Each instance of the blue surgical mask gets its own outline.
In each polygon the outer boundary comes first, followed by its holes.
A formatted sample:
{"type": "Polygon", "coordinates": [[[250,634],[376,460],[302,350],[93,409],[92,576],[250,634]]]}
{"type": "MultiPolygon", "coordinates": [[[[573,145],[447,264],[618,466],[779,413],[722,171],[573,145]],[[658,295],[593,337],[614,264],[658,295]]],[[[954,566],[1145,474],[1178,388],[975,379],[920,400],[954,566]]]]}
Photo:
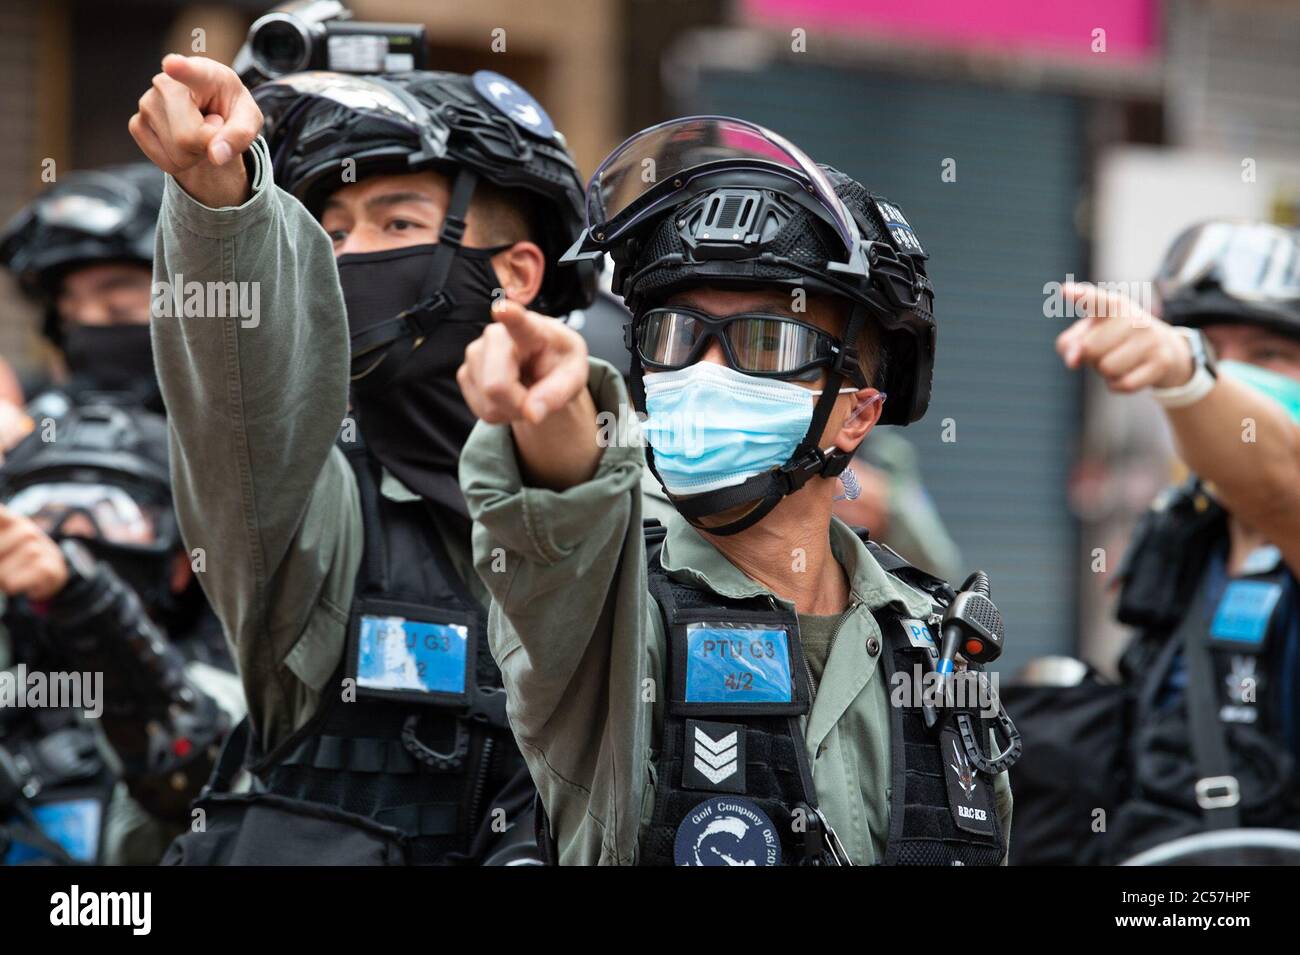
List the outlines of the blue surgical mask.
{"type": "MultiPolygon", "coordinates": [[[[653,450],[656,469],[668,492],[680,495],[696,494],[740,484],[750,477],[787,462],[809,430],[816,398],[822,394],[782,380],[747,375],[722,364],[702,361],[679,370],[651,373],[644,378],[647,419],[641,428],[653,450]]],[[[839,389],[841,394],[857,392],[852,387],[839,389]]]]}
{"type": "Polygon", "coordinates": [[[1228,360],[1222,360],[1216,363],[1219,371],[1224,377],[1241,382],[1281,404],[1293,421],[1300,423],[1300,382],[1288,376],[1253,364],[1228,360]]]}

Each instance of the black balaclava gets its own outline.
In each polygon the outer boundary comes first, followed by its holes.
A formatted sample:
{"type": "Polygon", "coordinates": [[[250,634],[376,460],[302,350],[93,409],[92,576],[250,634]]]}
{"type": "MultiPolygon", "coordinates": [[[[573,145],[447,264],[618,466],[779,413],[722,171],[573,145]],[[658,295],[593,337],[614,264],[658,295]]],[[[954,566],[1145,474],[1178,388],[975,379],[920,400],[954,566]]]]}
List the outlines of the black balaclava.
{"type": "MultiPolygon", "coordinates": [[[[449,305],[434,322],[432,332],[413,348],[400,341],[385,349],[352,357],[353,400],[367,446],[379,461],[408,488],[463,515],[468,514],[456,480],[460,453],[476,420],[463,398],[455,376],[466,348],[491,321],[490,309],[499,283],[490,258],[509,246],[483,249],[457,248],[443,287],[449,305]]],[[[421,301],[438,244],[427,244],[380,252],[342,255],[337,261],[351,335],[391,319],[421,301]]]]}
{"type": "Polygon", "coordinates": [[[134,393],[143,395],[156,393],[157,389],[149,327],[148,323],[95,326],[68,323],[62,327],[61,345],[69,372],[78,385],[97,391],[134,393]]]}

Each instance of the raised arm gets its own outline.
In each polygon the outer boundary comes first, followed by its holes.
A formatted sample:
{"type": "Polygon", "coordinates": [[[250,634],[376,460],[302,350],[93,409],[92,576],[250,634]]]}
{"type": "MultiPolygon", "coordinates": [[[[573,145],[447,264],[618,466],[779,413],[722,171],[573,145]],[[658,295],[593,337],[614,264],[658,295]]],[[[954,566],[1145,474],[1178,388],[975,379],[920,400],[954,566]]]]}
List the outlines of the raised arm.
{"type": "Polygon", "coordinates": [[[180,524],[204,588],[236,649],[251,712],[268,744],[286,734],[313,702],[339,659],[359,545],[355,484],[340,454],[330,452],[346,408],[349,350],[345,310],[329,239],[303,206],[273,185],[265,142],[255,138],[262,117],[233,71],[211,60],[171,56],[130,122],[132,134],[149,157],[170,174],[160,217],[155,258],[154,354],[171,430],[173,485],[180,524]]]}
{"type": "Polygon", "coordinates": [[[468,350],[458,377],[470,407],[484,420],[472,432],[461,459],[461,481],[474,523],[475,566],[492,595],[488,638],[508,690],[510,722],[551,820],[562,863],[633,862],[650,745],[650,708],[645,697],[652,643],[641,524],[640,482],[643,456],[636,442],[598,442],[598,413],[626,411],[626,396],[619,373],[605,362],[589,362],[580,336],[560,323],[504,303],[493,313],[497,321],[468,350]]]}
{"type": "MultiPolygon", "coordinates": [[[[1202,399],[1182,407],[1165,409],[1181,458],[1191,471],[1214,485],[1216,495],[1232,515],[1266,535],[1277,546],[1291,569],[1300,574],[1300,430],[1279,404],[1239,382],[1221,376],[1202,399]]],[[[1090,285],[1065,285],[1066,296],[1082,306],[1088,317],[1080,319],[1058,337],[1057,348],[1069,368],[1089,364],[1103,376],[1112,392],[1130,393],[1149,388],[1174,388],[1190,380],[1195,366],[1187,340],[1170,326],[1121,296],[1100,291],[1090,285]]]]}

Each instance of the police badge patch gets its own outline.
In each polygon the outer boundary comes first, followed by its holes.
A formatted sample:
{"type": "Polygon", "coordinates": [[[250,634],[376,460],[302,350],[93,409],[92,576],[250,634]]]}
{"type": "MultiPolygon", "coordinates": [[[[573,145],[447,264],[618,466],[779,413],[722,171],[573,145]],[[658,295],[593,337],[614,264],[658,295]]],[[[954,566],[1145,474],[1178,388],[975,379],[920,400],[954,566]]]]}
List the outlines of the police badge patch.
{"type": "Polygon", "coordinates": [[[473,74],[472,79],[475,88],[482,97],[519,127],[531,134],[545,140],[551,139],[555,134],[555,127],[550,117],[538,102],[524,89],[508,77],[492,71],[480,70],[473,74]]]}
{"type": "Polygon", "coordinates": [[[674,861],[677,866],[779,866],[782,860],[780,841],[775,827],[768,816],[755,804],[749,800],[732,796],[723,796],[709,799],[697,805],[686,816],[677,829],[674,850],[674,861]]]}
{"type": "Polygon", "coordinates": [[[955,825],[961,830],[982,835],[992,835],[994,831],[993,809],[989,795],[989,787],[985,785],[968,759],[956,733],[950,729],[945,729],[941,735],[941,751],[944,761],[944,772],[947,785],[949,805],[955,825]]]}

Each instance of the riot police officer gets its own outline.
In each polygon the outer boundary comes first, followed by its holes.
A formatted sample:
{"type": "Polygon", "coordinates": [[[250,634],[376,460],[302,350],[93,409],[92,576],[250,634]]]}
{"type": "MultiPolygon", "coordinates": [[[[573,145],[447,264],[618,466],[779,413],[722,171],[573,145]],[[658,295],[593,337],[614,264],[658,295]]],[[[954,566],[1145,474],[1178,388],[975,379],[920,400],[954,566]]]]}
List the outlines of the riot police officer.
{"type": "Polygon", "coordinates": [[[1125,757],[1128,779],[1106,829],[1104,855],[1114,860],[1196,832],[1243,827],[1294,828],[1300,824],[1300,799],[1294,762],[1300,755],[1300,719],[1293,704],[1299,680],[1300,620],[1296,575],[1300,570],[1300,242],[1298,233],[1265,223],[1216,220],[1190,227],[1170,246],[1156,279],[1162,316],[1149,315],[1133,302],[1088,286],[1066,286],[1066,293],[1084,309],[1084,316],[1059,336],[1058,349],[1069,367],[1093,366],[1119,394],[1148,390],[1165,411],[1181,460],[1193,474],[1185,483],[1162,494],[1139,525],[1122,569],[1118,619],[1138,630],[1120,665],[1134,702],[1125,757]]]}
{"type": "Polygon", "coordinates": [[[260,286],[258,323],[180,316],[155,321],[156,362],[179,449],[178,500],[187,540],[210,554],[205,585],[236,649],[251,711],[248,754],[228,748],[207,801],[208,832],[186,835],[174,848],[176,862],[509,863],[533,856],[531,782],[507,728],[500,677],[484,644],[486,595],[471,569],[468,516],[454,474],[472,420],[452,376],[465,347],[489,321],[489,305],[497,295],[560,315],[589,302],[590,282],[551,267],[579,230],[582,187],[572,160],[541,106],[503,75],[420,72],[367,78],[320,72],[288,75],[257,87],[257,103],[231,70],[205,59],[171,56],[140,103],[130,129],[144,152],[168,173],[155,278],[260,286]],[[231,792],[241,761],[254,777],[252,795],[231,792]]]}
{"type": "Polygon", "coordinates": [[[0,821],[6,823],[1,857],[11,862],[45,860],[142,864],[157,862],[172,839],[191,824],[189,805],[207,778],[225,734],[242,713],[242,700],[219,627],[207,608],[181,541],[171,503],[165,421],[148,411],[107,403],[78,405],[61,420],[54,441],[33,433],[13,450],[0,475],[0,591],[6,603],[3,619],[13,674],[102,674],[90,716],[61,700],[52,708],[0,710],[0,821]]]}
{"type": "Polygon", "coordinates": [[[161,411],[150,346],[151,268],[156,223],[164,179],[150,163],[138,163],[70,173],[21,210],[0,233],[0,263],[12,271],[24,292],[43,309],[42,333],[61,352],[66,371],[31,381],[27,390],[35,399],[35,417],[56,416],[84,398],[108,394],[161,411]]]}
{"type": "MultiPolygon", "coordinates": [[[[474,519],[477,567],[493,594],[491,645],[510,693],[512,726],[533,773],[548,822],[542,835],[561,863],[728,865],[885,862],[991,864],[1004,858],[1011,813],[1004,769],[1014,753],[1014,731],[1002,719],[995,747],[985,717],[998,710],[909,694],[913,674],[948,674],[969,600],[989,601],[983,577],[948,610],[952,589],[831,517],[837,477],[874,424],[909,424],[927,409],[934,355],[933,294],[921,245],[899,209],[770,131],[741,120],[693,116],[634,135],[606,159],[587,188],[588,228],[568,259],[613,255],[615,287],[633,314],[625,340],[632,353],[631,388],[649,446],[617,439],[609,421],[631,414],[621,374],[589,356],[577,333],[503,302],[457,375],[481,422],[465,447],[460,476],[474,519]],[[643,542],[641,473],[652,466],[679,513],[643,542]]],[[[960,645],[974,668],[989,657],[970,639],[960,645]]]]}

